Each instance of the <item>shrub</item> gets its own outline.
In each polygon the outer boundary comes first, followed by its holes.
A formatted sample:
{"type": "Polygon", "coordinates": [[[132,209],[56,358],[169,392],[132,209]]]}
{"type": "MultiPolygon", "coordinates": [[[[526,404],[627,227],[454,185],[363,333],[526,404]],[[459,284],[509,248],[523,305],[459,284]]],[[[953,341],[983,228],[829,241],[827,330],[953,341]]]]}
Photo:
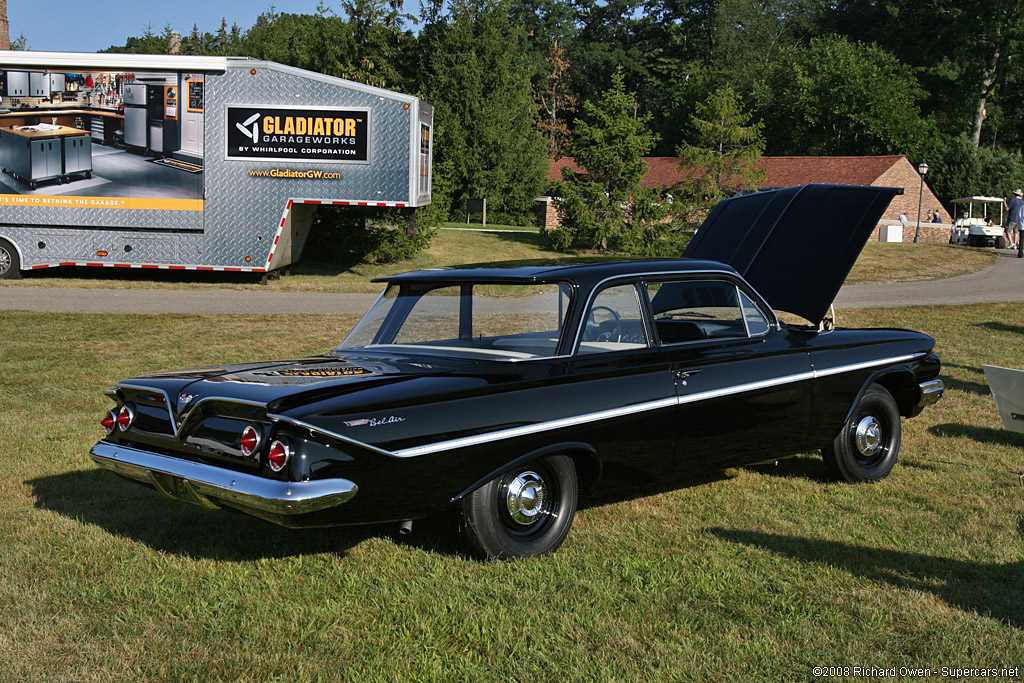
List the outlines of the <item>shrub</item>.
{"type": "Polygon", "coordinates": [[[305,250],[305,254],[315,254],[315,260],[339,263],[364,263],[377,264],[392,263],[410,258],[427,247],[436,231],[430,227],[420,227],[414,235],[408,235],[408,215],[401,209],[369,209],[345,207],[321,207],[316,216],[305,250]]]}

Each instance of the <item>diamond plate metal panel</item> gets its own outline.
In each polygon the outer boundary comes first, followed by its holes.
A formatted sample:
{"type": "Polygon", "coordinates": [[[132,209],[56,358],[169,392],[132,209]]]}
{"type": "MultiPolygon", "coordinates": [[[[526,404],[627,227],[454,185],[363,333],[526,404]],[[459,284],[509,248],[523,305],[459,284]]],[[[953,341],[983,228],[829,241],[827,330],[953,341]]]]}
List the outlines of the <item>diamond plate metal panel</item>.
{"type": "Polygon", "coordinates": [[[205,74],[203,211],[180,211],[48,206],[0,206],[0,224],[46,223],[35,227],[0,227],[0,235],[13,242],[22,254],[22,268],[65,262],[206,265],[225,267],[262,268],[268,260],[289,199],[296,199],[416,205],[417,197],[410,197],[410,188],[415,187],[418,159],[410,158],[418,144],[420,103],[414,98],[264,62],[229,60],[226,72],[205,74]],[[239,160],[226,159],[227,106],[262,105],[370,110],[369,163],[239,160]],[[252,177],[249,171],[278,169],[340,171],[340,179],[252,177]],[[97,257],[96,251],[107,251],[107,257],[97,257]]]}

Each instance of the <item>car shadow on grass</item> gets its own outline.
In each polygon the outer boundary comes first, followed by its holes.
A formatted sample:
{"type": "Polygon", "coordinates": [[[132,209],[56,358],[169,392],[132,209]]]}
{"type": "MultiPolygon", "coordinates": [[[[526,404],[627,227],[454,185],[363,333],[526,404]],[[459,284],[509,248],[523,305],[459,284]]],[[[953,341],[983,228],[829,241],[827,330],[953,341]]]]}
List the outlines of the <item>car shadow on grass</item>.
{"type": "Polygon", "coordinates": [[[249,561],[257,559],[328,553],[344,556],[350,548],[371,537],[391,535],[391,526],[373,525],[316,529],[286,529],[227,508],[210,512],[194,505],[167,499],[154,489],[98,470],[70,472],[26,481],[31,488],[38,508],[52,511],[75,520],[100,527],[112,534],[140,542],[158,551],[178,555],[222,561],[249,561]]]}
{"type": "Polygon", "coordinates": [[[1001,322],[993,322],[977,323],[972,326],[991,330],[998,332],[1004,332],[1016,335],[1024,335],[1024,326],[1016,325],[1011,325],[1001,322]]]}
{"type": "MultiPolygon", "coordinates": [[[[991,391],[987,384],[983,381],[981,382],[965,381],[954,378],[944,374],[940,374],[939,378],[943,381],[946,390],[956,390],[981,396],[987,396],[991,395],[991,391]]],[[[964,366],[960,366],[964,369],[974,371],[978,371],[974,368],[964,366]]]]}
{"type": "Polygon", "coordinates": [[[787,478],[801,478],[821,483],[826,483],[831,481],[821,456],[810,454],[784,458],[772,463],[753,465],[747,466],[747,469],[766,475],[787,478]]]}
{"type": "Polygon", "coordinates": [[[993,444],[1011,446],[1024,449],[1024,434],[1013,432],[1003,429],[999,429],[956,423],[945,423],[931,426],[927,429],[931,434],[941,437],[961,437],[968,438],[983,444],[993,444]]]}
{"type": "Polygon", "coordinates": [[[1024,601],[1024,561],[1001,564],[990,564],[801,537],[713,527],[705,530],[725,541],[762,549],[797,560],[838,568],[873,581],[885,582],[897,588],[932,593],[948,604],[978,615],[995,619],[1019,629],[1024,628],[1024,616],[1019,608],[1024,601]]]}
{"type": "Polygon", "coordinates": [[[31,488],[38,508],[52,511],[82,523],[95,525],[114,535],[140,542],[159,552],[218,561],[237,562],[328,553],[344,558],[352,548],[369,539],[384,538],[427,552],[475,560],[465,542],[458,535],[458,521],[452,511],[414,522],[412,535],[400,536],[397,523],[343,526],[320,528],[288,529],[228,508],[210,511],[181,501],[167,499],[151,487],[99,470],[87,470],[37,478],[26,482],[31,488]]]}
{"type": "Polygon", "coordinates": [[[609,463],[603,473],[601,481],[594,490],[581,492],[578,501],[578,509],[596,508],[623,502],[705,485],[733,478],[727,471],[715,471],[669,476],[658,476],[632,468],[614,467],[615,463],[609,463]]]}

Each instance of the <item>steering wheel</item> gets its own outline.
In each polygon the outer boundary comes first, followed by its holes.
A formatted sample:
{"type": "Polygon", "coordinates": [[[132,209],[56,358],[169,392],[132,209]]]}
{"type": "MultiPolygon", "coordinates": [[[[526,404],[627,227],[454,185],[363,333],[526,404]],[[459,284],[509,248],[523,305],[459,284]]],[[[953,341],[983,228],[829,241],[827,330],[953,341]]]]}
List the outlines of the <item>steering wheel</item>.
{"type": "Polygon", "coordinates": [[[621,322],[619,314],[609,306],[599,305],[591,308],[586,324],[586,330],[584,336],[584,341],[608,342],[612,341],[621,342],[621,322]],[[595,319],[595,312],[599,310],[605,310],[611,318],[598,324],[595,319]]]}

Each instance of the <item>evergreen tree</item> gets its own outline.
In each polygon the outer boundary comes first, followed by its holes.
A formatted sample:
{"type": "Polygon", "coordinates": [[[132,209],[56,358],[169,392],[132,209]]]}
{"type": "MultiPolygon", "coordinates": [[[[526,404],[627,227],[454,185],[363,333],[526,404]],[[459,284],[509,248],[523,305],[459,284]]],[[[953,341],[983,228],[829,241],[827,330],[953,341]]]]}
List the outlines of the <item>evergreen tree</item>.
{"type": "Polygon", "coordinates": [[[729,86],[719,89],[696,107],[696,111],[690,118],[696,133],[696,144],[683,143],[677,150],[681,168],[694,170],[697,174],[685,183],[685,187],[694,195],[707,198],[712,203],[739,190],[756,189],[765,177],[765,171],[758,166],[765,144],[761,134],[763,123],[750,123],[750,114],[743,112],[741,99],[729,86]]]}
{"type": "Polygon", "coordinates": [[[523,50],[525,37],[522,32],[511,25],[506,3],[481,0],[458,0],[453,3],[443,25],[435,24],[424,29],[428,43],[422,77],[424,99],[435,107],[435,183],[439,174],[449,174],[441,180],[451,188],[451,210],[455,215],[464,210],[466,199],[481,197],[488,199],[489,214],[502,220],[521,221],[531,215],[535,199],[544,189],[547,166],[545,144],[537,126],[538,110],[533,100],[530,79],[531,71],[523,50]]]}
{"type": "MultiPolygon", "coordinates": [[[[623,71],[619,68],[612,77],[612,88],[604,92],[598,103],[584,102],[583,113],[590,121],[577,120],[570,150],[585,172],[577,174],[565,168],[556,203],[561,227],[545,234],[549,246],[562,250],[577,247],[606,250],[621,250],[644,255],[659,255],[666,244],[662,239],[667,209],[657,191],[640,185],[648,169],[643,157],[658,139],[647,127],[651,115],[637,116],[636,96],[625,89],[623,71]]],[[[677,245],[667,244],[670,252],[678,253],[677,245]]]]}
{"type": "Polygon", "coordinates": [[[636,95],[625,90],[624,75],[622,68],[616,70],[612,78],[612,87],[603,93],[598,103],[585,102],[583,106],[583,119],[577,119],[571,149],[577,163],[586,170],[587,178],[600,184],[614,201],[628,200],[629,196],[639,185],[648,169],[643,157],[656,143],[658,137],[647,128],[652,114],[638,116],[636,95]]]}

